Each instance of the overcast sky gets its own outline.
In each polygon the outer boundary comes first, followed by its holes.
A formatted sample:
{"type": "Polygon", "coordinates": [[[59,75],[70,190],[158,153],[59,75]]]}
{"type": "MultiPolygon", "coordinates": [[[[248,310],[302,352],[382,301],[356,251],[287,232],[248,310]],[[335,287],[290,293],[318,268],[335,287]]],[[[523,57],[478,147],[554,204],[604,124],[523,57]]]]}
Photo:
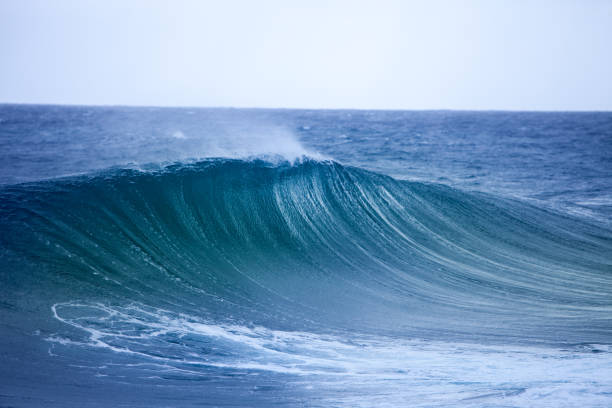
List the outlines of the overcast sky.
{"type": "Polygon", "coordinates": [[[612,1],[367,1],[226,1],[0,0],[0,102],[37,103],[190,106],[428,109],[612,110],[612,1]]]}

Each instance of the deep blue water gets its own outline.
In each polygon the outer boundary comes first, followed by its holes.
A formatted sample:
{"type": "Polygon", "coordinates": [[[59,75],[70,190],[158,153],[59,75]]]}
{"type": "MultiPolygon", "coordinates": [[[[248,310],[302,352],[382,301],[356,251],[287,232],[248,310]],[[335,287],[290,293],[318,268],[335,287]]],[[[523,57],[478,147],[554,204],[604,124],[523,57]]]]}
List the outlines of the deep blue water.
{"type": "Polygon", "coordinates": [[[370,407],[377,406],[554,407],[609,407],[612,403],[612,113],[330,111],[235,109],[83,107],[0,105],[0,406],[116,407],[249,406],[370,407]]]}

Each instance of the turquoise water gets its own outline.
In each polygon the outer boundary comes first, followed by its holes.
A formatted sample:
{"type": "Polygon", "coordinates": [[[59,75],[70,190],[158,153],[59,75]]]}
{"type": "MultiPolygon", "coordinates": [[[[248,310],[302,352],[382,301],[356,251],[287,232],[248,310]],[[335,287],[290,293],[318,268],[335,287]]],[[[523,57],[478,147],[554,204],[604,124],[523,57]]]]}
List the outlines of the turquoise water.
{"type": "Polygon", "coordinates": [[[0,214],[1,351],[0,400],[6,406],[363,406],[609,406],[612,402],[612,232],[609,222],[611,194],[612,115],[607,113],[397,112],[44,107],[0,106],[1,161],[0,214]]]}

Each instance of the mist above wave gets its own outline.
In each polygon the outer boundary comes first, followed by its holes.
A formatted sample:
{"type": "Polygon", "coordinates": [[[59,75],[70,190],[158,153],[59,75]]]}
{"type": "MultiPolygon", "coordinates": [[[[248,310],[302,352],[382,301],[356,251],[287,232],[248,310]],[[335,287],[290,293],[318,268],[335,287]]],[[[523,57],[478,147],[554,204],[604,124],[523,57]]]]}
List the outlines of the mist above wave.
{"type": "Polygon", "coordinates": [[[188,145],[196,147],[195,151],[188,149],[181,154],[181,159],[200,159],[216,157],[242,159],[257,157],[269,158],[274,157],[286,160],[291,162],[304,157],[316,159],[323,159],[323,155],[305,148],[294,134],[285,129],[274,127],[269,128],[254,128],[241,132],[231,132],[219,137],[206,137],[194,136],[193,139],[181,132],[182,140],[189,141],[188,145]]]}
{"type": "Polygon", "coordinates": [[[273,162],[295,162],[304,158],[319,160],[327,158],[315,151],[306,148],[295,134],[287,127],[239,118],[194,122],[173,121],[156,123],[126,123],[110,118],[94,126],[90,123],[80,124],[85,119],[84,113],[80,111],[72,117],[68,111],[61,117],[70,123],[58,123],[36,128],[12,142],[10,159],[5,163],[7,168],[0,171],[0,184],[11,184],[85,174],[111,168],[156,169],[175,163],[190,163],[212,158],[243,159],[262,159],[273,162]]]}

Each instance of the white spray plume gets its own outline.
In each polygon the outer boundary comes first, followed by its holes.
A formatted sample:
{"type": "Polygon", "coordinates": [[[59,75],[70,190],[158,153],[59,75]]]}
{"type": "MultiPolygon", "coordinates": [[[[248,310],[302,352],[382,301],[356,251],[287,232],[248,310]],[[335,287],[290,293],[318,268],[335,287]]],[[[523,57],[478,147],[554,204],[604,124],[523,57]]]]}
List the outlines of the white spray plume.
{"type": "Polygon", "coordinates": [[[180,145],[181,159],[227,158],[244,159],[262,158],[269,160],[283,160],[294,162],[304,158],[310,158],[318,160],[328,159],[317,152],[311,151],[304,147],[295,135],[288,129],[276,126],[251,126],[228,126],[213,133],[198,135],[187,134],[180,130],[175,131],[172,136],[176,143],[180,145]]]}

